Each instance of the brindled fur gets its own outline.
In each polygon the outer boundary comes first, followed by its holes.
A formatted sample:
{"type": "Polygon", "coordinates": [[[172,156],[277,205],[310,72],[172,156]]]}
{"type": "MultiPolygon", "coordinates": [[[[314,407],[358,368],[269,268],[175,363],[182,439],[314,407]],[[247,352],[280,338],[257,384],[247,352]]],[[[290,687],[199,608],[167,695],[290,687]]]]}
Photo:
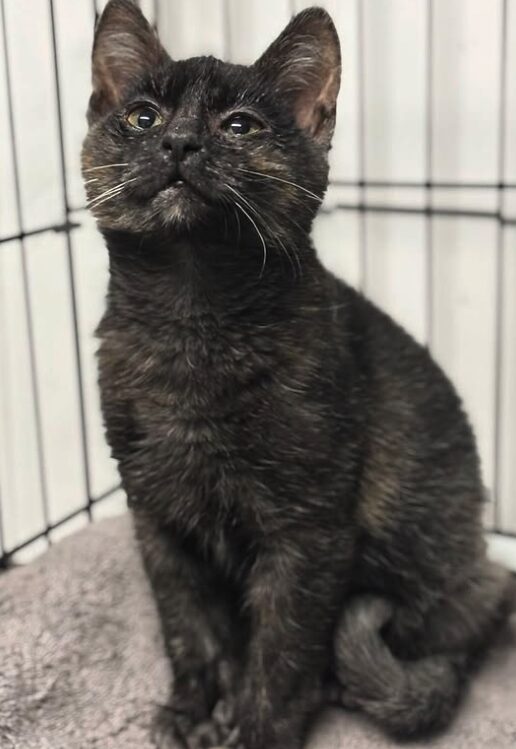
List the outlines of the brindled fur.
{"type": "Polygon", "coordinates": [[[90,125],[83,151],[83,167],[90,205],[109,249],[110,279],[106,312],[98,329],[100,382],[107,437],[120,470],[147,572],[156,596],[174,676],[170,703],[160,711],[155,728],[157,745],[178,740],[186,747],[240,747],[244,749],[301,749],[311,717],[331,696],[367,712],[394,735],[409,736],[443,727],[452,716],[474,656],[486,645],[497,622],[502,619],[508,586],[506,573],[487,562],[482,531],[483,491],[474,436],[454,388],[427,352],[385,314],[320,264],[310,238],[310,228],[327,186],[328,160],[340,74],[339,42],[327,13],[316,8],[300,13],[258,61],[247,68],[205,57],[173,62],[133,2],[110,0],[97,27],[93,57],[93,90],[88,117],[90,125]],[[131,115],[144,105],[160,115],[148,130],[131,124],[131,115]]]}

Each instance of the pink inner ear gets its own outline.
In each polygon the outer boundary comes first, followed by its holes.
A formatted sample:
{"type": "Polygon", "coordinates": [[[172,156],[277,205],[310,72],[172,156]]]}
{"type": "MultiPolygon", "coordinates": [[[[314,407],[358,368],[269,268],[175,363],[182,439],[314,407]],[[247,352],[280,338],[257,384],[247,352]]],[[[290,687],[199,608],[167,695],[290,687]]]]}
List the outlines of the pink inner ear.
{"type": "Polygon", "coordinates": [[[93,51],[93,76],[94,96],[101,107],[115,105],[119,102],[128,86],[158,65],[165,53],[156,34],[137,7],[131,3],[120,0],[108,4],[98,24],[93,51]]]}
{"type": "Polygon", "coordinates": [[[120,39],[129,35],[113,34],[106,39],[102,41],[95,53],[93,62],[94,80],[94,88],[115,103],[119,101],[125,88],[133,81],[138,79],[159,62],[159,43],[157,39],[149,38],[146,45],[137,37],[133,37],[131,45],[131,38],[120,39]]]}
{"type": "Polygon", "coordinates": [[[323,126],[328,117],[334,113],[336,97],[338,93],[340,78],[339,71],[334,69],[329,72],[327,80],[322,82],[319,76],[316,82],[323,85],[309,87],[301,91],[296,101],[296,120],[301,128],[305,130],[312,136],[316,136],[323,126]]]}
{"type": "Polygon", "coordinates": [[[276,41],[271,45],[258,62],[267,70],[269,75],[275,75],[279,92],[283,90],[292,103],[294,116],[299,127],[320,142],[329,145],[333,131],[335,120],[336,103],[340,82],[340,49],[337,34],[329,16],[321,10],[312,9],[297,15],[276,41]]]}
{"type": "Polygon", "coordinates": [[[113,71],[102,58],[94,67],[93,85],[96,92],[101,93],[106,102],[113,104],[118,103],[119,98],[117,94],[117,87],[114,80],[113,71]]]}
{"type": "Polygon", "coordinates": [[[304,92],[298,99],[296,103],[296,120],[298,124],[302,129],[307,130],[310,134],[314,134],[316,127],[313,119],[317,119],[315,115],[315,102],[313,96],[311,96],[309,92],[304,92]]]}

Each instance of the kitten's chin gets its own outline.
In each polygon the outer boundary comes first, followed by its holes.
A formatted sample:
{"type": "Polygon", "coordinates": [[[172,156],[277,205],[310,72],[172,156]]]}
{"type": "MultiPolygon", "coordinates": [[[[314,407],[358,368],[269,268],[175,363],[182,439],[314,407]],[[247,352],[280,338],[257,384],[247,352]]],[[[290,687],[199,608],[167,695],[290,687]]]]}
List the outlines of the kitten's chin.
{"type": "Polygon", "coordinates": [[[208,209],[207,205],[201,196],[195,192],[189,184],[180,179],[161,190],[152,202],[152,211],[158,217],[162,226],[181,230],[190,228],[203,219],[208,209]]]}

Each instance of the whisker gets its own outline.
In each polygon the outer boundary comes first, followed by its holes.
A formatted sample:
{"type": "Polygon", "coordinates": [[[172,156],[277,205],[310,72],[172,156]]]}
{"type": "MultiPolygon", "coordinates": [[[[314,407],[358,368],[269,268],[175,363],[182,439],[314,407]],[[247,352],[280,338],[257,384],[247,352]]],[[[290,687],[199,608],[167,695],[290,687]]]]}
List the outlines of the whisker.
{"type": "Polygon", "coordinates": [[[254,215],[259,215],[256,210],[246,198],[238,191],[234,188],[229,185],[227,185],[248,207],[256,214],[254,215]]]}
{"type": "MultiPolygon", "coordinates": [[[[240,197],[253,212],[261,222],[265,233],[274,242],[278,242],[280,245],[285,255],[288,259],[291,265],[295,278],[296,274],[295,269],[290,254],[281,238],[281,228],[279,228],[275,221],[273,226],[270,226],[265,223],[262,217],[250,201],[244,198],[241,192],[240,197]],[[273,228],[275,232],[273,235],[273,228]]],[[[300,270],[299,260],[296,253],[294,252],[300,270]]]]}
{"type": "Polygon", "coordinates": [[[97,196],[87,203],[88,207],[92,207],[96,203],[101,201],[105,197],[109,195],[113,192],[115,192],[119,189],[122,189],[122,185],[117,185],[106,190],[97,196]]]}
{"type": "Polygon", "coordinates": [[[235,218],[238,229],[237,240],[239,243],[241,240],[241,235],[242,237],[241,228],[240,215],[236,209],[234,200],[231,199],[225,196],[221,196],[223,197],[223,201],[229,205],[235,218]]]}
{"type": "Polygon", "coordinates": [[[90,207],[94,206],[94,205],[99,203],[104,197],[108,195],[112,192],[117,191],[119,188],[122,189],[127,185],[137,180],[137,178],[136,177],[126,180],[116,185],[109,188],[105,191],[91,200],[88,205],[90,207]]]}
{"type": "MultiPolygon", "coordinates": [[[[238,191],[234,187],[233,190],[238,196],[249,208],[255,215],[262,225],[265,235],[268,236],[271,241],[276,242],[280,245],[292,268],[294,279],[297,275],[296,270],[291,255],[281,237],[281,228],[274,222],[273,227],[266,224],[263,218],[254,205],[238,191]],[[271,229],[275,230],[274,235],[271,229]]],[[[293,251],[294,256],[299,273],[299,278],[302,278],[302,266],[298,254],[294,245],[290,245],[293,251]]]]}
{"type": "Polygon", "coordinates": [[[261,223],[265,233],[267,234],[267,227],[262,217],[254,205],[240,192],[233,188],[234,191],[238,196],[244,203],[254,214],[261,223]]]}
{"type": "MultiPolygon", "coordinates": [[[[260,273],[260,277],[262,276],[265,268],[267,257],[267,249],[265,241],[263,236],[254,220],[240,204],[235,200],[235,204],[250,221],[254,227],[262,243],[263,249],[263,261],[262,268],[260,273]]],[[[238,196],[241,197],[237,191],[228,184],[226,183],[224,185],[238,196]]]]}
{"type": "Polygon", "coordinates": [[[323,307],[306,307],[302,306],[298,307],[299,310],[312,312],[313,311],[332,311],[350,306],[348,303],[338,303],[340,304],[335,304],[323,307]]]}
{"type": "MultiPolygon", "coordinates": [[[[230,185],[224,183],[226,187],[239,197],[252,212],[260,223],[266,236],[274,243],[276,243],[280,246],[283,253],[288,260],[292,269],[293,277],[302,278],[303,273],[302,266],[298,253],[297,248],[293,243],[289,242],[285,244],[281,237],[282,229],[276,222],[272,222],[268,216],[268,223],[265,222],[255,205],[240,192],[230,185]],[[295,265],[293,259],[289,248],[291,249],[295,260],[295,265]]],[[[241,229],[239,215],[235,206],[237,206],[237,201],[229,201],[238,225],[238,237],[239,241],[241,237],[241,229]]],[[[222,194],[220,196],[222,203],[228,202],[227,197],[222,194]]],[[[242,210],[242,206],[238,205],[238,208],[249,218],[246,212],[242,210]]],[[[260,232],[262,243],[266,242],[260,232]]],[[[288,222],[291,222],[290,218],[285,217],[288,222]]],[[[292,221],[299,228],[298,224],[292,221]]]]}
{"type": "Polygon", "coordinates": [[[306,188],[298,184],[280,177],[273,175],[255,171],[246,169],[242,167],[237,167],[240,171],[262,177],[268,179],[275,180],[287,184],[296,188],[304,192],[310,197],[320,203],[324,200],[306,188]]]}
{"type": "Polygon", "coordinates": [[[119,189],[113,192],[108,195],[102,200],[98,201],[93,207],[97,207],[102,204],[105,203],[121,194],[123,192],[123,188],[119,188],[119,189]]]}
{"type": "Polygon", "coordinates": [[[240,243],[241,239],[241,229],[240,218],[238,213],[233,204],[233,209],[235,217],[237,222],[238,228],[238,240],[240,243]]]}
{"type": "Polygon", "coordinates": [[[104,165],[97,166],[85,169],[82,169],[83,173],[88,173],[94,171],[110,168],[117,167],[122,167],[127,166],[129,165],[128,161],[127,163],[116,163],[104,165]]]}
{"type": "MultiPolygon", "coordinates": [[[[298,246],[291,241],[287,245],[292,249],[299,271],[299,278],[302,278],[303,274],[303,269],[302,265],[298,246]]],[[[290,216],[285,216],[284,218],[289,225],[296,227],[300,232],[304,232],[302,228],[297,221],[296,221],[290,216]]],[[[279,231],[281,233],[281,227],[279,231]]]]}
{"type": "MultiPolygon", "coordinates": [[[[283,250],[291,265],[294,279],[295,279],[297,275],[295,266],[289,251],[279,236],[276,237],[283,250]]],[[[294,256],[296,259],[298,267],[300,272],[300,276],[302,275],[301,271],[301,267],[297,255],[294,249],[294,256]]]]}

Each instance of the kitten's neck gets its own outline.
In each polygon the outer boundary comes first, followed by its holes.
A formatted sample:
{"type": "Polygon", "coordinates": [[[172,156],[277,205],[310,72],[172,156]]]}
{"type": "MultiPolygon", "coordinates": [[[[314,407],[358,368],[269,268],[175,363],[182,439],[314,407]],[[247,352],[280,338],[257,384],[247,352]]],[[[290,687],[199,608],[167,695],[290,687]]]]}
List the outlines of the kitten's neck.
{"type": "Polygon", "coordinates": [[[109,306],[120,315],[126,315],[153,326],[174,319],[201,317],[207,314],[225,318],[239,318],[246,322],[264,323],[284,318],[302,304],[320,304],[325,300],[327,275],[316,258],[308,237],[303,245],[296,247],[297,257],[279,252],[276,247],[264,251],[262,247],[225,243],[204,238],[186,238],[144,237],[110,232],[106,236],[110,257],[110,275],[109,306]]]}

